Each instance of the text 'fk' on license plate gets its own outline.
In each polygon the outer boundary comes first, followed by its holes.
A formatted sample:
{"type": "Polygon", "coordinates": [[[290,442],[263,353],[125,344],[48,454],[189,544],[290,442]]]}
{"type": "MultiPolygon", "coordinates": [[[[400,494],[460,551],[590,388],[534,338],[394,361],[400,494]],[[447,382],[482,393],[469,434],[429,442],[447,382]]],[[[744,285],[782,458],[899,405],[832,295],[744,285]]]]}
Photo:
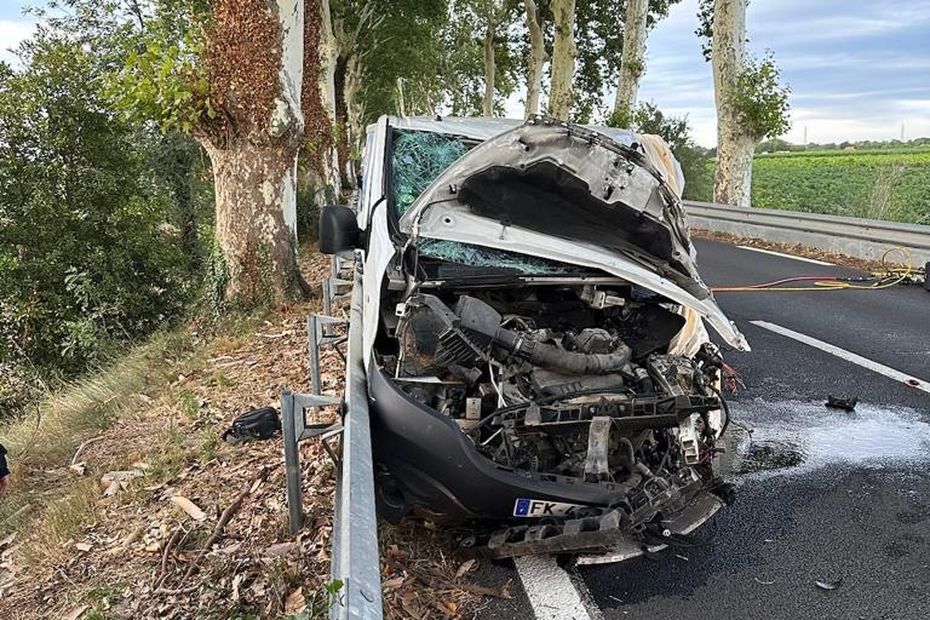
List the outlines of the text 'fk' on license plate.
{"type": "Polygon", "coordinates": [[[524,498],[518,498],[515,503],[513,516],[530,518],[534,517],[555,516],[573,516],[579,510],[588,506],[567,503],[553,502],[544,500],[524,498]]]}

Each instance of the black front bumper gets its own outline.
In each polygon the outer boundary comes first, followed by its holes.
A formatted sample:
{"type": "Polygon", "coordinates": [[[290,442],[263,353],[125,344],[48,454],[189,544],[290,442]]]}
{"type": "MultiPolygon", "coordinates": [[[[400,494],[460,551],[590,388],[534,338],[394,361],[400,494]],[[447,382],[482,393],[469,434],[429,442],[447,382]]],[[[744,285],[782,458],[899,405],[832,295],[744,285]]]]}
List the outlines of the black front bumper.
{"type": "Polygon", "coordinates": [[[458,522],[474,519],[500,521],[516,520],[515,509],[518,500],[523,499],[587,506],[600,510],[621,501],[627,495],[624,485],[609,483],[586,483],[575,478],[515,471],[501,468],[479,453],[452,420],[412,399],[394,385],[381,369],[372,367],[368,374],[373,452],[376,468],[376,487],[379,513],[382,517],[395,522],[411,510],[419,509],[444,522],[458,522]]]}

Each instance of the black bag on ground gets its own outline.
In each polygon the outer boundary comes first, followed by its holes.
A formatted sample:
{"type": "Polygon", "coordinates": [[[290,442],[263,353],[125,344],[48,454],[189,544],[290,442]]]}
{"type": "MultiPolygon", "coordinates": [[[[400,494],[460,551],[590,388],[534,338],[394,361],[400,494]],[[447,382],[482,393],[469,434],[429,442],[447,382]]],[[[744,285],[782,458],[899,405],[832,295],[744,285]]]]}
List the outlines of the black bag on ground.
{"type": "Polygon", "coordinates": [[[238,417],[222,435],[222,439],[229,443],[236,444],[256,440],[266,440],[272,438],[282,427],[276,410],[272,407],[264,407],[252,410],[238,417]]]}

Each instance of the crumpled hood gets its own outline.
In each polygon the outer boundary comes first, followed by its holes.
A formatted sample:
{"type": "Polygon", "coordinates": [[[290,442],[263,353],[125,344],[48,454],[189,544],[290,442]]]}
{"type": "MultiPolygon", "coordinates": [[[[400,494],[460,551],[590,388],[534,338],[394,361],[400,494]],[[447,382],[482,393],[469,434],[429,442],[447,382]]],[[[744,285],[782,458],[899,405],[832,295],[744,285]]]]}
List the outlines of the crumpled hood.
{"type": "MultiPolygon", "coordinates": [[[[731,346],[748,351],[746,339],[724,315],[698,274],[679,196],[650,162],[658,160],[655,153],[644,154],[639,145],[625,146],[592,129],[548,119],[531,118],[523,125],[479,144],[441,174],[418,198],[400,220],[401,230],[410,236],[442,239],[502,249],[606,271],[663,295],[700,313],[731,346]]],[[[646,147],[656,149],[654,140],[646,147]]]]}

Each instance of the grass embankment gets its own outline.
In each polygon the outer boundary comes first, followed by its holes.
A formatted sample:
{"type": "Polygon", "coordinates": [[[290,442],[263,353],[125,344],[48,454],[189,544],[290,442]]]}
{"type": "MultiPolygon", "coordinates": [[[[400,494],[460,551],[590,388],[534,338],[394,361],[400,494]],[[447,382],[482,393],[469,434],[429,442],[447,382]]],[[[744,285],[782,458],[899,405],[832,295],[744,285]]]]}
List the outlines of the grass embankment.
{"type": "MultiPolygon", "coordinates": [[[[752,203],[754,207],[779,209],[916,223],[930,224],[930,149],[886,149],[880,150],[845,151],[841,150],[809,151],[756,155],[753,166],[752,203]]],[[[713,165],[710,161],[701,184],[712,187],[713,165]]],[[[695,199],[711,200],[710,194],[695,199]]]]}

